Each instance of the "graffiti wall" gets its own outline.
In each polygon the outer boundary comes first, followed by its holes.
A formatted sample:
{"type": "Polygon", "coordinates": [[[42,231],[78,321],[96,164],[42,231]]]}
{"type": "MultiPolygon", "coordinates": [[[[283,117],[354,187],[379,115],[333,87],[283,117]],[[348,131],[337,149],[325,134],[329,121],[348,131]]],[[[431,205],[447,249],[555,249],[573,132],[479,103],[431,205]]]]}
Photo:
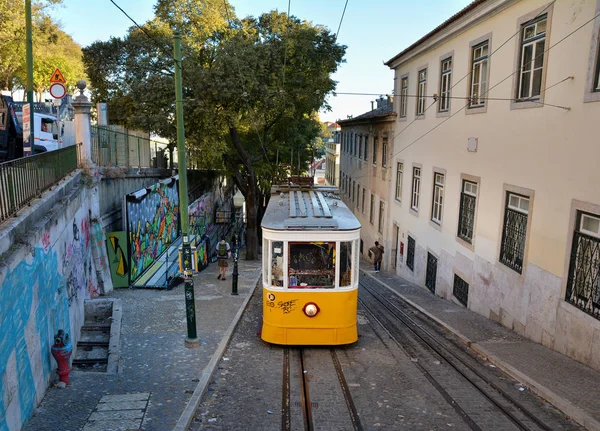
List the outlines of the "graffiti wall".
{"type": "Polygon", "coordinates": [[[125,197],[127,228],[129,243],[129,263],[130,280],[132,281],[139,277],[168,247],[180,235],[179,218],[179,198],[177,182],[174,178],[168,183],[160,182],[147,189],[130,194],[125,197]]]}
{"type": "Polygon", "coordinates": [[[214,192],[209,192],[204,194],[190,205],[188,206],[189,224],[190,234],[195,235],[200,237],[208,233],[214,226],[215,209],[214,202],[214,192]]]}
{"type": "Polygon", "coordinates": [[[67,331],[75,344],[84,320],[84,300],[98,296],[98,287],[92,254],[88,199],[83,200],[82,195],[87,195],[87,189],[70,202],[64,213],[47,222],[45,227],[40,226],[39,232],[31,232],[31,242],[4,256],[0,268],[0,430],[18,430],[32,414],[34,409],[41,401],[48,385],[55,377],[56,366],[50,352],[54,334],[60,329],[67,331]]]}
{"type": "Polygon", "coordinates": [[[116,288],[123,288],[129,286],[129,261],[127,249],[127,232],[121,231],[116,232],[111,232],[106,234],[107,239],[106,242],[107,252],[113,286],[116,288]]]}

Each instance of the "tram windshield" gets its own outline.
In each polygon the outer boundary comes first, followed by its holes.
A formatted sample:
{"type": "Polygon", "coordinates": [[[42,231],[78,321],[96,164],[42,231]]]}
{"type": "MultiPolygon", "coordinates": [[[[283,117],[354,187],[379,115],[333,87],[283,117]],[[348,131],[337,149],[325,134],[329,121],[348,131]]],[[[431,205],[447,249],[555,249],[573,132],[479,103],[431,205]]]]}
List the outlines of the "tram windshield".
{"type": "Polygon", "coordinates": [[[334,288],[335,284],[335,274],[336,242],[289,242],[289,288],[334,288]]]}

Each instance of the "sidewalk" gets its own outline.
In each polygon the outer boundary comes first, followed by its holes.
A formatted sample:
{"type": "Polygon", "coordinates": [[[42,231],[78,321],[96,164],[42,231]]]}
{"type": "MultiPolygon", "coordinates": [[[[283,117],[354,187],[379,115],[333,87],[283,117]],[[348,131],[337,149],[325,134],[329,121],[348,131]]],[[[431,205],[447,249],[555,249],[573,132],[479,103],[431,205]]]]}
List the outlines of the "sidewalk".
{"type": "Polygon", "coordinates": [[[373,278],[434,320],[455,334],[474,351],[483,356],[532,391],[549,402],[589,430],[600,430],[600,373],[570,358],[524,338],[505,327],[465,308],[431,294],[428,290],[413,284],[390,272],[374,273],[371,263],[361,261],[360,268],[362,276],[373,278]]]}
{"type": "Polygon", "coordinates": [[[189,349],[184,346],[187,330],[185,310],[184,285],[179,285],[170,290],[118,289],[104,298],[120,298],[122,305],[122,320],[120,344],[120,371],[116,374],[75,371],[70,374],[71,385],[65,389],[53,387],[48,389],[43,400],[23,429],[27,431],[88,431],[129,430],[160,431],[185,430],[194,412],[239,319],[259,279],[261,270],[260,261],[239,261],[238,296],[231,296],[233,263],[230,259],[226,281],[217,280],[218,268],[216,262],[194,277],[197,327],[197,334],[201,344],[200,348],[189,349]]]}

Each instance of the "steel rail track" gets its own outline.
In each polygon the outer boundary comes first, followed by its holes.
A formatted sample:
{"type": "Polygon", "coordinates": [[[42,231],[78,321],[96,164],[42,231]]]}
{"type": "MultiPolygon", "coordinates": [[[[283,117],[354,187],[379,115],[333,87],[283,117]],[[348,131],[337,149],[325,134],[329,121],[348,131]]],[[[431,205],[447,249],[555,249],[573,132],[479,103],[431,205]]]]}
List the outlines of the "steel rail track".
{"type": "MultiPolygon", "coordinates": [[[[465,368],[476,376],[530,420],[534,422],[537,427],[546,431],[552,431],[552,428],[548,426],[505,391],[461,358],[440,343],[439,339],[428,331],[420,324],[394,304],[377,293],[364,283],[361,283],[361,287],[386,309],[393,316],[416,336],[422,344],[434,352],[455,370],[521,430],[526,431],[532,430],[527,425],[505,406],[500,403],[475,381],[475,379],[459,368],[465,368]]],[[[434,382],[435,378],[416,361],[417,367],[442,395],[445,399],[466,422],[472,430],[481,429],[458,404],[458,402],[445,391],[439,382],[434,382]]],[[[398,345],[405,351],[416,350],[413,346],[408,346],[400,344],[396,337],[385,326],[364,300],[359,298],[359,302],[398,345]]]]}
{"type": "MultiPolygon", "coordinates": [[[[304,352],[305,348],[295,348],[285,347],[283,354],[283,381],[281,421],[281,427],[282,431],[290,431],[292,427],[291,418],[291,395],[290,351],[297,351],[299,356],[301,383],[302,413],[305,431],[315,431],[313,419],[313,404],[310,397],[309,374],[307,371],[307,363],[304,352]]],[[[345,376],[336,352],[333,347],[330,352],[334,367],[352,424],[355,431],[363,431],[363,427],[360,420],[359,415],[350,392],[345,376]]]]}

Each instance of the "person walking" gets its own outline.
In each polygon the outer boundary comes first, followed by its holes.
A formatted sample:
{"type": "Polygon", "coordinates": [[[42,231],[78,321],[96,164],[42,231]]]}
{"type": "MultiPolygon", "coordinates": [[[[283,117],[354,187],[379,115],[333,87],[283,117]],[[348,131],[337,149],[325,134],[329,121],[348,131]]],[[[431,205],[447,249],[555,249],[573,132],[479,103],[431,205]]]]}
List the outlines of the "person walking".
{"type": "Polygon", "coordinates": [[[380,245],[378,241],[375,241],[374,246],[369,249],[369,250],[373,256],[374,271],[376,272],[380,272],[381,267],[381,263],[384,251],[384,249],[383,245],[380,245]]]}
{"type": "Polygon", "coordinates": [[[229,244],[225,241],[225,237],[223,236],[220,241],[217,245],[215,249],[217,255],[219,270],[219,274],[217,278],[222,280],[226,280],[226,272],[228,264],[227,261],[231,254],[231,248],[229,244]]]}

